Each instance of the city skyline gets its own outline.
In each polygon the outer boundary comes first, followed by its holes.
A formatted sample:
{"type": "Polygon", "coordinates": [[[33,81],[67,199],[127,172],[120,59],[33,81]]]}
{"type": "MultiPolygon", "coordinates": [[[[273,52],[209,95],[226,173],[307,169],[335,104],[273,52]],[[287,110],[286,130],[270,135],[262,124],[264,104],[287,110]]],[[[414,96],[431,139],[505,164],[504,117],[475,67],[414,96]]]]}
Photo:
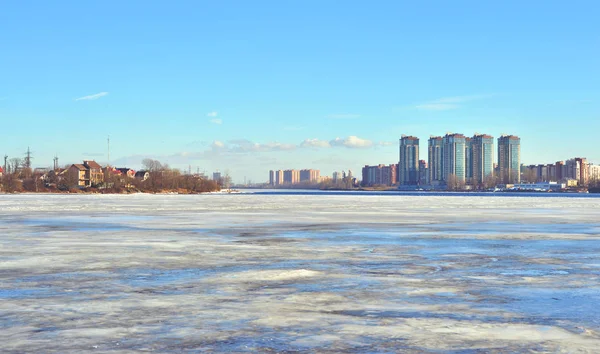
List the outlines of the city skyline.
{"type": "Polygon", "coordinates": [[[181,1],[176,4],[160,3],[118,2],[109,0],[100,4],[59,2],[30,4],[15,2],[4,3],[0,16],[0,31],[6,35],[0,64],[3,80],[0,88],[1,154],[22,158],[28,145],[34,153],[33,166],[51,166],[55,154],[65,164],[87,159],[108,163],[107,136],[111,136],[111,164],[139,169],[143,157],[154,158],[181,169],[228,170],[237,183],[247,179],[263,182],[265,174],[253,171],[295,164],[325,171],[358,170],[366,164],[399,162],[397,140],[403,133],[421,137],[420,152],[426,151],[429,132],[485,132],[496,137],[512,131],[524,140],[521,162],[530,164],[583,155],[591,161],[600,161],[593,133],[600,129],[600,102],[596,13],[600,4],[587,0],[575,6],[547,2],[540,4],[509,1],[496,4],[467,2],[405,3],[384,1],[375,5],[358,2],[340,4],[311,1],[295,4],[274,2],[222,4],[181,1]]]}

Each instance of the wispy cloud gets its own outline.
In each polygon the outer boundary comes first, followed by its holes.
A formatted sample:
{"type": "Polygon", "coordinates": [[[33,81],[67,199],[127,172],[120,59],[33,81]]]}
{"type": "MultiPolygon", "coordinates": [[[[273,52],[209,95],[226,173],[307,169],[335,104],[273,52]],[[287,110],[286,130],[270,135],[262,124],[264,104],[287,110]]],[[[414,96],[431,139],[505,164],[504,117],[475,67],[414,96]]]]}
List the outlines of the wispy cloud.
{"type": "Polygon", "coordinates": [[[304,127],[298,126],[287,126],[282,128],[284,129],[282,130],[289,131],[299,131],[304,129],[304,127]]]}
{"type": "Polygon", "coordinates": [[[211,119],[210,122],[214,124],[221,125],[222,123],[222,119],[218,118],[214,118],[216,119],[211,119]]]}
{"type": "Polygon", "coordinates": [[[338,119],[342,120],[355,119],[359,118],[361,116],[358,114],[331,114],[327,116],[327,118],[332,119],[338,119]]]}
{"type": "Polygon", "coordinates": [[[305,148],[330,148],[331,146],[330,142],[328,141],[316,139],[306,139],[298,146],[305,148]]]}
{"type": "Polygon", "coordinates": [[[207,113],[207,117],[216,117],[218,116],[218,112],[214,111],[207,113]]]}
{"type": "Polygon", "coordinates": [[[349,136],[345,138],[337,138],[330,141],[330,146],[341,146],[349,148],[369,148],[373,146],[373,142],[369,140],[360,138],[356,136],[349,136]]]}
{"type": "Polygon", "coordinates": [[[108,92],[101,92],[99,93],[81,97],[75,99],[75,101],[88,100],[95,100],[105,96],[109,94],[108,92]]]}
{"type": "Polygon", "coordinates": [[[418,110],[431,111],[441,111],[457,109],[461,107],[465,103],[469,102],[483,99],[491,97],[493,95],[467,95],[465,96],[459,96],[445,97],[415,105],[414,108],[418,110]]]}
{"type": "Polygon", "coordinates": [[[387,141],[381,141],[377,143],[377,146],[385,147],[394,146],[398,143],[387,141]]]}

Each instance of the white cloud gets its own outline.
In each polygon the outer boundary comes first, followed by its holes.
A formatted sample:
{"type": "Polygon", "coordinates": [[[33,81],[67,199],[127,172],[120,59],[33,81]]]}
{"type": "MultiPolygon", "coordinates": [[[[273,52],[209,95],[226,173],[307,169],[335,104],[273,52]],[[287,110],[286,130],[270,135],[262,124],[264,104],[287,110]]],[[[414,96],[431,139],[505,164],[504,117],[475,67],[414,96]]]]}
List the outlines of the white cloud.
{"type": "Polygon", "coordinates": [[[465,96],[459,96],[445,97],[415,105],[414,108],[418,110],[433,111],[441,111],[457,109],[461,107],[461,104],[472,101],[488,98],[493,95],[467,95],[465,96]]]}
{"type": "Polygon", "coordinates": [[[360,117],[360,115],[358,114],[331,114],[327,116],[327,118],[334,119],[356,119],[360,117]]]}
{"type": "Polygon", "coordinates": [[[108,92],[101,92],[99,93],[90,95],[77,98],[75,101],[86,100],[95,100],[105,96],[109,94],[108,92]]]}
{"type": "Polygon", "coordinates": [[[222,119],[216,118],[215,119],[211,119],[210,121],[211,123],[221,125],[222,123],[222,119]]]}
{"type": "Polygon", "coordinates": [[[331,145],[328,141],[316,139],[305,139],[300,145],[300,147],[307,148],[329,148],[332,146],[331,145]]]}
{"type": "Polygon", "coordinates": [[[346,138],[339,138],[339,137],[335,139],[330,141],[330,146],[341,146],[349,148],[368,148],[373,146],[373,142],[369,140],[363,139],[356,136],[349,136],[346,138]]]}
{"type": "Polygon", "coordinates": [[[207,117],[216,117],[218,116],[218,112],[214,111],[207,113],[207,117]]]}
{"type": "Polygon", "coordinates": [[[294,150],[297,146],[293,144],[286,144],[277,142],[261,143],[256,143],[246,139],[238,139],[229,141],[230,146],[228,148],[228,152],[236,153],[255,152],[264,152],[279,151],[294,150]]]}
{"type": "Polygon", "coordinates": [[[211,148],[216,149],[220,149],[225,147],[225,144],[223,142],[219,141],[213,141],[212,145],[211,143],[211,148]]]}

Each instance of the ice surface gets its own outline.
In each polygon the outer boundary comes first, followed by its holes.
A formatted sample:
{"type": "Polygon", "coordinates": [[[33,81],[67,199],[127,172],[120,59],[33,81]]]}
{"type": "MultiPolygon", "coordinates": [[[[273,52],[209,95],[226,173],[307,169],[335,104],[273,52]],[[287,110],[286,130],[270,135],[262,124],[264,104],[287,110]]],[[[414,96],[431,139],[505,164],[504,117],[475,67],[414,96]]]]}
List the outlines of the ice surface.
{"type": "Polygon", "coordinates": [[[0,352],[120,352],[143,351],[172,352],[444,352],[600,352],[600,198],[588,198],[350,195],[271,195],[239,194],[231,195],[0,195],[0,352]]]}

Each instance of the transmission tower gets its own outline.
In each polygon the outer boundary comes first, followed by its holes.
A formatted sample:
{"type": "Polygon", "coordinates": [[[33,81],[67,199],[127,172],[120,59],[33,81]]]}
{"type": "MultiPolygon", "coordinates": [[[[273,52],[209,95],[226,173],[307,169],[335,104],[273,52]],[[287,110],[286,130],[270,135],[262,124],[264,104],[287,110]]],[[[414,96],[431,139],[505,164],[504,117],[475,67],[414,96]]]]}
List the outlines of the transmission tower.
{"type": "Polygon", "coordinates": [[[9,173],[8,169],[7,168],[8,155],[5,155],[4,158],[4,171],[5,173],[9,173]]]}
{"type": "Polygon", "coordinates": [[[29,146],[26,153],[26,155],[24,163],[24,167],[27,168],[31,168],[31,161],[33,157],[32,156],[32,151],[31,153],[29,146]]]}
{"type": "Polygon", "coordinates": [[[54,169],[55,171],[58,170],[58,160],[59,160],[58,156],[54,155],[56,156],[53,159],[54,165],[54,169]]]}

